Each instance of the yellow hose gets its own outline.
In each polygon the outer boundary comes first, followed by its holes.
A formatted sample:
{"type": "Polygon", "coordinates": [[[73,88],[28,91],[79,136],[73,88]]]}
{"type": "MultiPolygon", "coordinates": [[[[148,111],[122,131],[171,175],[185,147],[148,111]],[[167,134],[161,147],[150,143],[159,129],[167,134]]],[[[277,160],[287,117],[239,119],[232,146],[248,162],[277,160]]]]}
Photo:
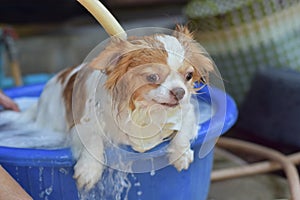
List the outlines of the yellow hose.
{"type": "Polygon", "coordinates": [[[118,22],[114,17],[105,7],[100,1],[96,0],[78,0],[78,2],[82,4],[95,18],[103,27],[108,34],[112,36],[115,36],[122,39],[126,39],[127,36],[124,30],[118,22]]]}

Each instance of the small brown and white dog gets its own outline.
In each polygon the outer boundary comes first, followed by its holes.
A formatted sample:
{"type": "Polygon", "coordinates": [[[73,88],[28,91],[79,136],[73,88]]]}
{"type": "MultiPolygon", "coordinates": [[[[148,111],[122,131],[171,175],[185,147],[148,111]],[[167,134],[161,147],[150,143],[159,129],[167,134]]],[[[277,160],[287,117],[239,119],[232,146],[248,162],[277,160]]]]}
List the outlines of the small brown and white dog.
{"type": "Polygon", "coordinates": [[[74,177],[77,181],[78,188],[91,189],[101,177],[104,168],[105,160],[104,149],[107,141],[131,146],[136,152],[144,152],[151,149],[161,143],[167,138],[172,138],[168,147],[169,161],[180,171],[188,168],[194,157],[193,152],[190,147],[190,142],[197,136],[198,126],[195,112],[191,99],[191,94],[195,93],[194,82],[203,82],[214,68],[212,61],[193,39],[192,35],[185,26],[177,26],[172,36],[162,34],[140,37],[133,37],[126,40],[112,40],[102,52],[94,59],[75,68],[66,69],[58,74],[47,83],[37,105],[27,112],[28,116],[35,120],[40,127],[49,128],[56,131],[62,131],[70,134],[72,151],[76,161],[74,177]]]}

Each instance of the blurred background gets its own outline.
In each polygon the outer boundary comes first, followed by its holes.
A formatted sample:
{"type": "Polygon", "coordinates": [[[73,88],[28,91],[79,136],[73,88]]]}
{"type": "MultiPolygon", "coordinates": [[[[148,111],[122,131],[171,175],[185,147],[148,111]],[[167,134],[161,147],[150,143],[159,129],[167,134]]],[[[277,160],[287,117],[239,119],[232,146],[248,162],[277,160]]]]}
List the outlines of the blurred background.
{"type": "MultiPolygon", "coordinates": [[[[91,15],[75,0],[49,0],[41,1],[31,0],[19,2],[20,1],[6,1],[0,0],[0,22],[2,29],[2,39],[8,35],[14,39],[14,44],[9,48],[5,48],[2,42],[2,66],[0,74],[2,74],[0,85],[5,88],[12,86],[13,81],[5,78],[11,77],[8,57],[3,54],[8,53],[14,54],[16,49],[18,51],[16,56],[19,62],[22,75],[25,80],[25,84],[39,81],[42,79],[47,78],[47,74],[51,74],[68,67],[80,64],[91,50],[102,41],[108,38],[107,34],[91,15]],[[25,76],[31,75],[29,79],[25,76]]],[[[183,0],[149,1],[151,0],[135,1],[130,0],[126,1],[114,0],[102,2],[115,16],[126,30],[134,28],[155,26],[173,28],[175,23],[184,23],[183,16],[183,7],[187,2],[183,0]]]]}
{"type": "MultiPolygon", "coordinates": [[[[300,146],[300,82],[300,0],[230,0],[226,1],[218,0],[108,0],[102,2],[120,22],[125,30],[143,27],[163,27],[172,29],[177,24],[187,24],[194,33],[196,39],[209,53],[215,62],[222,75],[227,92],[236,100],[240,113],[237,125],[226,135],[251,141],[288,153],[296,152],[300,146]]],[[[61,69],[80,64],[91,50],[108,36],[102,28],[86,10],[76,0],[25,0],[21,1],[11,0],[0,0],[0,88],[4,89],[21,85],[27,85],[47,82],[50,77],[61,69]]],[[[210,195],[210,199],[240,199],[270,199],[280,198],[288,195],[286,182],[278,176],[273,176],[251,178],[222,183],[213,184],[210,195]],[[240,196],[232,197],[238,185],[241,189],[240,196]],[[249,198],[246,194],[251,194],[253,198],[249,198]]],[[[216,168],[240,164],[241,160],[223,153],[216,157],[216,168]]],[[[240,155],[246,163],[260,160],[260,157],[240,155]]]]}

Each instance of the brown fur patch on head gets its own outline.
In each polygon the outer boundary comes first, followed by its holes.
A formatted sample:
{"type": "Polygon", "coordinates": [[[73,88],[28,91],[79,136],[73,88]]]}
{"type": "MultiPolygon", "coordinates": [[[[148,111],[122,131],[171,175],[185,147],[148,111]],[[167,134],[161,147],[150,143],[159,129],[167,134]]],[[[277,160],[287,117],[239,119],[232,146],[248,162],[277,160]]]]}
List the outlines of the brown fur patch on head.
{"type": "Polygon", "coordinates": [[[119,80],[130,70],[137,67],[143,66],[147,64],[165,64],[167,63],[166,59],[167,57],[166,52],[163,51],[158,49],[147,48],[144,48],[135,50],[126,53],[121,57],[114,70],[108,73],[108,78],[106,84],[107,89],[112,91],[114,87],[119,80]]]}
{"type": "MultiPolygon", "coordinates": [[[[118,39],[113,39],[110,44],[88,65],[95,69],[101,70],[108,76],[105,85],[106,89],[111,93],[114,103],[119,110],[123,110],[125,106],[124,103],[130,104],[131,109],[134,109],[133,103],[128,103],[137,96],[136,90],[142,90],[137,88],[144,87],[146,83],[144,74],[141,74],[145,67],[151,65],[151,69],[155,71],[155,65],[164,65],[165,68],[168,68],[167,63],[167,52],[163,49],[163,44],[155,39],[155,36],[147,36],[143,37],[131,37],[126,41],[118,39]]],[[[161,74],[162,78],[165,78],[165,72],[157,72],[161,74]]]]}
{"type": "Polygon", "coordinates": [[[215,73],[214,64],[213,62],[206,51],[205,51],[203,47],[193,39],[193,35],[186,26],[183,26],[177,25],[175,30],[173,34],[183,46],[184,47],[186,52],[185,55],[185,65],[189,65],[194,67],[195,71],[193,79],[196,82],[202,82],[203,78],[207,81],[209,81],[209,74],[211,73],[215,73]]]}
{"type": "Polygon", "coordinates": [[[149,99],[146,100],[144,95],[148,93],[150,91],[160,86],[166,79],[170,72],[170,68],[165,64],[161,64],[157,63],[158,64],[149,64],[141,65],[140,68],[136,68],[132,70],[128,71],[128,80],[123,80],[128,83],[127,84],[130,83],[130,87],[129,86],[127,90],[129,91],[130,97],[130,102],[129,100],[131,110],[135,110],[135,103],[137,102],[146,101],[149,103],[151,103],[149,99]],[[157,81],[153,83],[148,80],[146,78],[151,75],[157,75],[158,79],[157,81]],[[134,77],[139,77],[138,79],[134,79],[134,77]],[[133,82],[133,84],[132,84],[129,82],[133,82]],[[132,79],[129,77],[133,77],[132,79]]]}
{"type": "MultiPolygon", "coordinates": [[[[146,65],[158,63],[164,65],[168,69],[167,60],[168,54],[164,48],[164,45],[156,39],[156,35],[151,36],[129,38],[127,41],[121,40],[113,40],[89,65],[95,69],[99,69],[105,72],[107,76],[107,80],[105,86],[113,97],[119,111],[125,108],[124,102],[127,107],[129,103],[131,109],[134,109],[134,101],[138,99],[145,90],[149,90],[150,86],[145,86],[145,78],[135,71],[133,69],[146,65]],[[140,88],[136,88],[138,84],[140,88]]],[[[185,49],[185,64],[194,67],[194,72],[193,81],[201,81],[202,76],[208,76],[208,73],[214,70],[212,61],[208,57],[204,50],[193,40],[193,36],[186,26],[180,26],[178,25],[173,35],[175,36],[185,49]]]]}
{"type": "Polygon", "coordinates": [[[123,111],[128,108],[132,111],[135,109],[135,103],[138,101],[144,101],[144,94],[148,93],[152,89],[158,87],[167,77],[170,72],[170,68],[166,64],[156,63],[150,64],[146,63],[135,67],[127,68],[128,69],[118,80],[115,84],[112,89],[112,94],[113,100],[116,105],[117,110],[119,113],[123,111]],[[159,79],[155,82],[151,82],[146,78],[150,75],[157,75],[159,79]]]}
{"type": "Polygon", "coordinates": [[[109,73],[114,70],[115,67],[123,53],[131,49],[132,49],[132,45],[127,41],[116,38],[113,38],[103,51],[89,63],[90,67],[95,69],[104,71],[105,73],[109,73]]]}

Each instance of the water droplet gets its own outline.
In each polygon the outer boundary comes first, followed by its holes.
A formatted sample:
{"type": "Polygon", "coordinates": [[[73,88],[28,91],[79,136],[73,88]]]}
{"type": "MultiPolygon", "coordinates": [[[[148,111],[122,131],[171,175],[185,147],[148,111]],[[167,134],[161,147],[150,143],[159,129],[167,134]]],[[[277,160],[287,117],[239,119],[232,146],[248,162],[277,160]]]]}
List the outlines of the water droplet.
{"type": "Polygon", "coordinates": [[[17,165],[15,168],[16,175],[18,178],[19,174],[19,169],[17,165]]]}
{"type": "Polygon", "coordinates": [[[90,118],[88,117],[83,117],[81,121],[84,123],[86,123],[90,121],[90,118]]]}
{"type": "Polygon", "coordinates": [[[45,198],[44,197],[45,192],[43,191],[39,193],[39,197],[41,198],[45,198]]]}
{"type": "Polygon", "coordinates": [[[131,173],[131,177],[135,180],[137,179],[135,175],[133,174],[135,173],[131,173]]]}
{"type": "Polygon", "coordinates": [[[155,170],[154,163],[154,159],[152,158],[150,159],[151,163],[151,166],[152,168],[150,172],[150,175],[153,176],[155,175],[155,170]]]}
{"type": "Polygon", "coordinates": [[[138,191],[137,194],[139,196],[143,195],[142,194],[142,191],[138,191]]]}
{"type": "Polygon", "coordinates": [[[155,174],[155,170],[151,170],[150,173],[151,176],[154,176],[155,174]]]}
{"type": "Polygon", "coordinates": [[[39,181],[42,182],[43,180],[43,175],[42,177],[44,169],[43,167],[39,167],[39,181]]]}
{"type": "Polygon", "coordinates": [[[95,106],[97,107],[95,108],[100,108],[101,106],[100,102],[98,101],[97,101],[95,106]]]}
{"type": "Polygon", "coordinates": [[[133,185],[136,187],[137,187],[141,186],[141,183],[139,182],[137,182],[133,185]]]}
{"type": "Polygon", "coordinates": [[[61,168],[60,167],[59,172],[66,175],[69,173],[67,169],[63,168],[61,168]]]}
{"type": "Polygon", "coordinates": [[[45,191],[46,194],[49,195],[52,193],[53,189],[52,187],[48,187],[50,188],[46,188],[45,191]]]}

